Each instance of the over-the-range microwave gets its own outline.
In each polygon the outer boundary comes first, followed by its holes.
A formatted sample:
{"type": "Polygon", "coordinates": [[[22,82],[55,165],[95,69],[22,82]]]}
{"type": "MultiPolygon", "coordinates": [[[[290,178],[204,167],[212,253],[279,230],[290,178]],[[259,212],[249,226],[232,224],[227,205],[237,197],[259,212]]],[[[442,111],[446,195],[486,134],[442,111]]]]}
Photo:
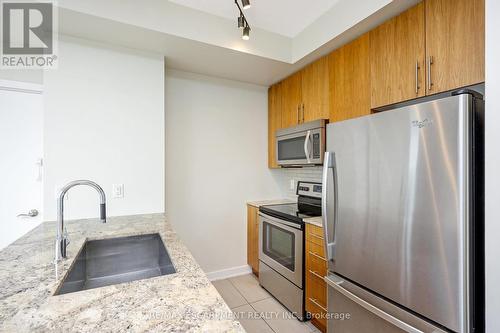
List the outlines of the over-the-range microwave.
{"type": "Polygon", "coordinates": [[[284,129],[276,131],[276,156],[278,165],[285,167],[296,167],[322,165],[325,151],[325,138],[326,132],[325,128],[327,120],[321,119],[284,129]]]}

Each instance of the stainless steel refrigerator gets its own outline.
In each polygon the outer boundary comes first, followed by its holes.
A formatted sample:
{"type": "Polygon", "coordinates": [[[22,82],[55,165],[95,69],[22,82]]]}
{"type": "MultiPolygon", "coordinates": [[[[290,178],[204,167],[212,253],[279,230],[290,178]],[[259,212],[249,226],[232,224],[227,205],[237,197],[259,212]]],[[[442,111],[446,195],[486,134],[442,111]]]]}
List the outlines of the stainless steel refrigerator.
{"type": "Polygon", "coordinates": [[[327,124],[327,142],[323,173],[323,221],[329,269],[328,275],[325,279],[328,285],[328,333],[397,332],[481,332],[483,323],[484,272],[483,261],[483,197],[484,189],[483,170],[483,98],[470,91],[461,91],[438,99],[382,112],[361,118],[327,124]]]}

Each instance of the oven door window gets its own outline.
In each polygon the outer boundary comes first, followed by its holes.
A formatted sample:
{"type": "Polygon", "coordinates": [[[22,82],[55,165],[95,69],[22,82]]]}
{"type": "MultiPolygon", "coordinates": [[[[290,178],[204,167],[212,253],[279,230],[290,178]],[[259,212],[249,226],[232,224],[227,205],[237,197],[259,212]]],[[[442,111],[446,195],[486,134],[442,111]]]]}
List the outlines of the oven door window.
{"type": "Polygon", "coordinates": [[[263,224],[263,253],[291,271],[295,271],[295,235],[294,233],[264,221],[263,224]]]}
{"type": "Polygon", "coordinates": [[[301,136],[288,139],[280,139],[278,142],[278,160],[282,161],[289,160],[305,160],[306,158],[304,147],[304,144],[306,136],[301,136]]]}

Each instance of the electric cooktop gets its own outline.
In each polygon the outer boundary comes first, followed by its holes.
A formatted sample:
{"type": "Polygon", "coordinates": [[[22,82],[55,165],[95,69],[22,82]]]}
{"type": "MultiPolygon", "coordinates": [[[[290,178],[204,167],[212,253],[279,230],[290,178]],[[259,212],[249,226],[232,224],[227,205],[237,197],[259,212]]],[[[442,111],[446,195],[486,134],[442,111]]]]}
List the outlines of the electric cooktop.
{"type": "Polygon", "coordinates": [[[297,203],[290,204],[284,204],[264,206],[260,206],[260,211],[274,217],[280,218],[294,222],[299,223],[303,223],[302,219],[317,216],[321,216],[321,212],[315,212],[311,211],[301,212],[297,203]]]}
{"type": "Polygon", "coordinates": [[[303,224],[303,219],[305,218],[321,216],[321,184],[306,182],[299,182],[297,187],[298,201],[297,203],[283,204],[262,206],[258,209],[263,213],[273,217],[300,224],[303,224]]]}

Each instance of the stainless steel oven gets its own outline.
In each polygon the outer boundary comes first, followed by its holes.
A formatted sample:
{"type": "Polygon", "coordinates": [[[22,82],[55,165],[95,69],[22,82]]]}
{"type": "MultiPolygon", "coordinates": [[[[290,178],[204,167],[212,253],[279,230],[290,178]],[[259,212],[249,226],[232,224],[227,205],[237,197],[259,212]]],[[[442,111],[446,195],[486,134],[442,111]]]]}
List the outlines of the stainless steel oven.
{"type": "Polygon", "coordinates": [[[297,126],[279,130],[276,133],[276,140],[277,164],[283,166],[311,166],[323,164],[323,160],[325,149],[325,133],[326,120],[323,119],[305,123],[297,126]]]}
{"type": "Polygon", "coordinates": [[[259,215],[260,230],[259,243],[259,259],[277,272],[300,288],[302,287],[303,279],[303,231],[300,226],[295,223],[273,217],[260,212],[259,215]]]}
{"type": "Polygon", "coordinates": [[[268,291],[300,320],[304,320],[303,263],[303,227],[299,224],[270,216],[260,212],[259,217],[259,279],[260,285],[268,291]]]}
{"type": "Polygon", "coordinates": [[[304,291],[304,218],[312,217],[321,215],[321,201],[322,185],[318,183],[305,181],[299,181],[297,185],[297,203],[266,205],[259,207],[259,283],[300,320],[305,320],[304,291]]]}

